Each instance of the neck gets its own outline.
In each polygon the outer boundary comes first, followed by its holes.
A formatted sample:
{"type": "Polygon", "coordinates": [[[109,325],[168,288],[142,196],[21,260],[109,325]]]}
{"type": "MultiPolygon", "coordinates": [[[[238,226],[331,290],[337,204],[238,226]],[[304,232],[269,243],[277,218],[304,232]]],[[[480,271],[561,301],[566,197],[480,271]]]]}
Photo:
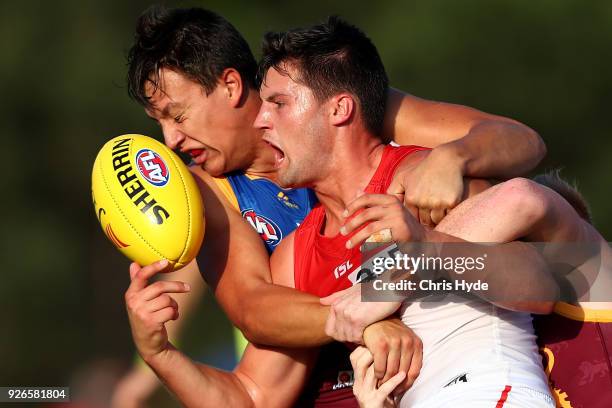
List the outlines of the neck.
{"type": "Polygon", "coordinates": [[[245,157],[239,169],[250,175],[269,178],[273,181],[277,181],[274,152],[262,141],[263,131],[255,128],[253,124],[260,108],[261,102],[258,92],[249,90],[244,102],[240,109],[239,115],[243,120],[244,126],[240,131],[244,134],[246,143],[244,148],[251,151],[245,157]]]}
{"type": "Polygon", "coordinates": [[[332,156],[334,160],[326,177],[313,185],[318,199],[326,211],[326,222],[324,234],[329,235],[336,235],[344,221],[342,214],[349,203],[362,194],[372,178],[381,161],[384,146],[379,139],[367,133],[367,137],[339,137],[340,143],[334,149],[332,156]]]}
{"type": "Polygon", "coordinates": [[[277,172],[275,165],[274,151],[262,140],[263,131],[256,130],[257,136],[254,158],[250,166],[245,171],[247,174],[255,176],[264,177],[276,182],[278,181],[277,172]]]}

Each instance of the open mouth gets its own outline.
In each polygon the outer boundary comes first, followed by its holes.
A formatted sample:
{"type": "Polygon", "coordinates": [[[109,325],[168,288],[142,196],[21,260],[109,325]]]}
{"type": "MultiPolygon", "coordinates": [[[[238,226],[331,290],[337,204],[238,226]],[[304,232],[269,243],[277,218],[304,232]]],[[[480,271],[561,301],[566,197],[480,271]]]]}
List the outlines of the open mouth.
{"type": "Polygon", "coordinates": [[[187,152],[191,157],[194,163],[199,165],[203,164],[206,160],[208,155],[206,150],[204,149],[192,149],[187,152]]]}
{"type": "Polygon", "coordinates": [[[275,167],[278,168],[281,166],[285,158],[285,156],[284,151],[274,144],[269,141],[265,140],[266,143],[274,150],[275,158],[275,167]]]}

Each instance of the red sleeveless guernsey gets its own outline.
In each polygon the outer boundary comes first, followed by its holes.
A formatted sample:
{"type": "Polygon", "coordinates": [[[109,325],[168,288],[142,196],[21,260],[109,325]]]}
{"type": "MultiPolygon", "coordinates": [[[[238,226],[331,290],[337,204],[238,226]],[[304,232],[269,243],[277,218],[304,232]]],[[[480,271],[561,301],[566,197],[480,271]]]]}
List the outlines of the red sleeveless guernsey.
{"type": "MultiPolygon", "coordinates": [[[[295,230],[294,251],[294,280],[297,289],[320,297],[324,297],[349,287],[356,282],[361,264],[362,254],[358,247],[348,250],[345,246],[346,242],[353,234],[346,236],[339,234],[333,237],[325,237],[321,233],[325,217],[325,210],[319,203],[307,216],[299,227],[295,230]]],[[[320,407],[359,407],[352,391],[353,373],[349,357],[351,349],[341,343],[335,342],[322,347],[315,367],[297,405],[301,407],[311,406],[320,407]]],[[[412,146],[393,146],[387,145],[384,149],[381,161],[374,175],[365,190],[366,193],[385,193],[400,162],[408,155],[427,148],[412,146]]]]}

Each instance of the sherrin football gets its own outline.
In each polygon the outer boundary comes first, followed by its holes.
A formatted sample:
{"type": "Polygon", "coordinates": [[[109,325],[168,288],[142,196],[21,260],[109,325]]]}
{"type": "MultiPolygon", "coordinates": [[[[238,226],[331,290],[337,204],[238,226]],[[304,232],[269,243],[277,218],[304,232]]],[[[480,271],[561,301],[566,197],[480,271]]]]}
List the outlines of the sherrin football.
{"type": "Polygon", "coordinates": [[[143,266],[167,258],[172,270],[181,268],[195,257],[201,245],[204,234],[204,209],[200,193],[195,181],[187,167],[174,152],[161,143],[149,137],[135,134],[129,134],[116,137],[105,144],[97,155],[92,172],[92,196],[97,217],[106,236],[127,257],[143,266]]]}

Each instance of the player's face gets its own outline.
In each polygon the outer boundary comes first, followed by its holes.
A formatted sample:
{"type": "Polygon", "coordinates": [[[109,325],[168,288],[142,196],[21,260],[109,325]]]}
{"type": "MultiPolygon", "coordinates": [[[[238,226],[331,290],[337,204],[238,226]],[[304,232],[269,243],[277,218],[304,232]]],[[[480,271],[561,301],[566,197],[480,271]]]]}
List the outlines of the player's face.
{"type": "Polygon", "coordinates": [[[162,129],[166,145],[173,149],[188,153],[196,164],[200,166],[213,176],[237,169],[237,159],[241,154],[241,138],[234,125],[236,119],[231,107],[219,86],[208,96],[200,84],[175,71],[163,68],[160,71],[160,86],[156,89],[150,82],[146,86],[146,93],[152,103],[152,107],[146,110],[147,114],[159,123],[162,129]]]}
{"type": "Polygon", "coordinates": [[[326,119],[327,104],[318,102],[312,92],[308,87],[293,80],[298,75],[295,69],[286,66],[289,75],[285,75],[272,68],[267,73],[260,90],[262,104],[254,126],[264,131],[263,139],[275,150],[279,184],[285,187],[309,186],[317,182],[320,176],[331,162],[329,157],[331,151],[329,126],[326,119]]]}

